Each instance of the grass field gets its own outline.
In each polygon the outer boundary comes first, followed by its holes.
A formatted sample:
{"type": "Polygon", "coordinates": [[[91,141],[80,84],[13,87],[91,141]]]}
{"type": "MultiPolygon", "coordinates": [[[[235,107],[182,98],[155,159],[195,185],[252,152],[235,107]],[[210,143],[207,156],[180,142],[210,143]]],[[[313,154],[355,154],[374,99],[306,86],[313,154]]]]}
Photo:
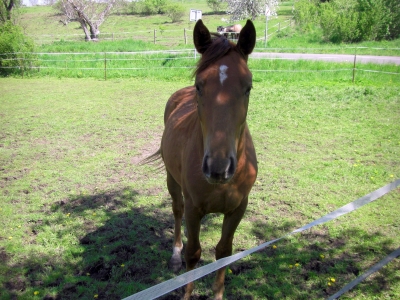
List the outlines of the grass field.
{"type": "MultiPolygon", "coordinates": [[[[173,23],[164,15],[145,16],[116,13],[111,15],[100,28],[100,42],[89,46],[94,51],[104,51],[102,43],[106,41],[126,39],[141,40],[153,43],[154,39],[154,30],[156,30],[156,47],[161,47],[165,49],[194,47],[191,39],[194,22],[189,22],[189,9],[203,10],[203,20],[211,31],[215,31],[218,25],[230,25],[229,16],[222,12],[214,13],[207,5],[205,0],[198,1],[188,0],[184,1],[177,1],[185,7],[187,13],[180,22],[173,23]],[[187,45],[184,39],[184,29],[187,29],[187,45]]],[[[289,24],[288,20],[292,17],[292,1],[283,1],[278,8],[278,17],[272,17],[268,22],[268,32],[270,36],[266,48],[264,43],[265,17],[261,16],[254,20],[258,38],[257,51],[264,51],[318,53],[335,53],[383,55],[399,55],[400,40],[388,41],[373,41],[347,45],[343,44],[337,45],[324,42],[322,38],[322,33],[317,29],[308,33],[303,33],[291,28],[286,28],[289,24]],[[279,25],[282,30],[277,32],[279,25]]],[[[52,51],[47,44],[57,41],[84,40],[84,33],[77,22],[69,23],[66,27],[59,22],[60,17],[52,7],[39,7],[23,8],[19,19],[26,34],[32,37],[36,42],[39,52],[52,51]]],[[[128,46],[124,51],[131,51],[128,46]]],[[[74,44],[78,47],[75,52],[82,47],[74,44]]],[[[244,20],[240,24],[244,25],[244,20]]]]}
{"type": "MultiPolygon", "coordinates": [[[[162,131],[162,118],[165,102],[173,91],[192,83],[189,78],[170,81],[139,78],[105,80],[93,79],[47,78],[31,79],[1,78],[0,83],[0,188],[0,281],[1,299],[119,299],[173,277],[167,266],[172,244],[172,214],[163,171],[155,171],[153,167],[136,165],[140,160],[157,149],[162,131]]],[[[285,234],[400,177],[400,89],[397,83],[364,82],[359,84],[335,81],[270,81],[261,79],[254,82],[248,119],[258,155],[259,175],[250,197],[250,205],[234,239],[234,253],[285,234]]],[[[400,193],[399,188],[375,202],[325,225],[316,227],[278,243],[276,248],[268,248],[237,263],[227,271],[226,299],[322,299],[332,294],[399,246],[400,234],[398,219],[400,193]]],[[[397,259],[344,296],[344,299],[395,299],[400,297],[400,265],[397,259]]],[[[220,233],[221,215],[209,215],[203,221],[201,238],[203,249],[201,265],[214,261],[214,249],[220,233]]],[[[196,283],[195,300],[211,296],[212,275],[196,283]]],[[[163,299],[176,299],[178,292],[174,292],[163,299]]]]}

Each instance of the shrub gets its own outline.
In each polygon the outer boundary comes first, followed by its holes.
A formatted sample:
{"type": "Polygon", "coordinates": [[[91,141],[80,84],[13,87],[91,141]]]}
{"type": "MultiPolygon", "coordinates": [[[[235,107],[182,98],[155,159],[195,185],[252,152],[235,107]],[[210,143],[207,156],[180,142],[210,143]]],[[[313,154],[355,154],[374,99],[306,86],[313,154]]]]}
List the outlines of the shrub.
{"type": "Polygon", "coordinates": [[[388,39],[392,39],[399,38],[400,36],[400,4],[399,0],[384,0],[385,5],[386,7],[389,11],[389,18],[390,22],[388,26],[388,30],[389,32],[387,36],[385,37],[388,39]]]}
{"type": "Polygon", "coordinates": [[[322,28],[323,32],[324,38],[335,43],[346,42],[357,42],[365,40],[379,40],[387,38],[395,38],[400,36],[400,6],[398,0],[332,0],[328,2],[316,0],[298,0],[294,6],[294,15],[296,23],[301,30],[308,30],[317,24],[322,28]]]}
{"type": "Polygon", "coordinates": [[[141,9],[141,13],[146,15],[161,14],[165,13],[165,11],[167,4],[167,0],[143,0],[145,1],[141,2],[142,6],[141,9]]]}
{"type": "Polygon", "coordinates": [[[166,8],[166,13],[169,18],[171,18],[172,22],[177,22],[180,20],[181,20],[185,13],[185,10],[183,6],[179,4],[175,3],[173,4],[169,4],[166,8]]]}
{"type": "Polygon", "coordinates": [[[359,39],[360,33],[357,27],[358,21],[358,15],[355,9],[357,4],[357,0],[338,0],[333,3],[329,3],[329,2],[321,4],[319,10],[320,20],[319,22],[322,29],[324,37],[328,40],[335,43],[347,42],[356,41],[359,39]]]}
{"type": "Polygon", "coordinates": [[[25,68],[30,66],[31,57],[34,50],[34,44],[32,40],[24,35],[21,27],[13,24],[10,20],[0,25],[0,76],[6,76],[13,73],[16,73],[19,68],[25,68]]]}
{"type": "Polygon", "coordinates": [[[295,1],[294,6],[293,13],[296,24],[301,30],[305,31],[310,30],[313,26],[317,24],[319,20],[318,11],[318,5],[317,7],[318,0],[301,0],[296,2],[295,1]]]}
{"type": "Polygon", "coordinates": [[[222,6],[225,1],[221,0],[207,0],[207,4],[209,8],[210,7],[214,12],[218,12],[221,11],[222,7],[222,6]]]}

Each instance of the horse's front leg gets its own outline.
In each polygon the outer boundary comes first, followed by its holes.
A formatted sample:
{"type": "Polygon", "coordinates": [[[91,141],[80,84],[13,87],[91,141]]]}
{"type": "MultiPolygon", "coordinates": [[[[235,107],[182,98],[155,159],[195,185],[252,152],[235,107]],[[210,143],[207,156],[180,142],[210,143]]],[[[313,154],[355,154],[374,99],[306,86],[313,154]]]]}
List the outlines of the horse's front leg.
{"type": "MultiPolygon", "coordinates": [[[[237,207],[232,213],[224,215],[221,238],[216,248],[216,260],[232,255],[232,245],[234,234],[243,216],[247,206],[248,199],[246,196],[242,201],[239,207],[237,207]]],[[[216,271],[216,277],[215,281],[213,285],[213,289],[215,300],[223,300],[225,273],[226,266],[216,271]]]]}
{"type": "MultiPolygon", "coordinates": [[[[187,232],[187,243],[185,251],[186,271],[193,270],[200,259],[201,255],[201,247],[199,239],[200,227],[200,223],[203,216],[195,207],[191,204],[190,199],[185,197],[185,216],[187,232]]],[[[189,300],[192,292],[194,288],[194,283],[192,282],[187,284],[183,300],[189,300]]]]}
{"type": "Polygon", "coordinates": [[[182,218],[184,211],[184,205],[181,186],[178,184],[169,172],[167,172],[167,183],[168,189],[173,201],[172,206],[174,217],[174,233],[173,254],[169,262],[169,268],[173,270],[173,272],[178,272],[182,266],[182,262],[181,253],[183,246],[181,234],[181,230],[182,218]]]}

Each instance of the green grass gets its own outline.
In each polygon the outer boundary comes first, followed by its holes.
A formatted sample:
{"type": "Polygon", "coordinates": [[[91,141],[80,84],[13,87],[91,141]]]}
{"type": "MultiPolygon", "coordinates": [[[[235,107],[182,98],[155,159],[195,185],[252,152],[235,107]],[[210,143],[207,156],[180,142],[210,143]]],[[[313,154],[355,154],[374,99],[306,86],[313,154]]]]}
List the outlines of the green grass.
{"type": "MultiPolygon", "coordinates": [[[[0,103],[0,187],[0,279],[1,299],[52,299],[93,299],[95,294],[100,299],[119,299],[173,277],[167,266],[172,244],[172,214],[163,171],[155,172],[151,166],[137,166],[138,161],[158,148],[163,126],[162,116],[166,100],[178,88],[192,84],[190,78],[169,80],[139,78],[104,80],[90,78],[80,79],[62,78],[0,79],[1,98],[0,103]]],[[[329,80],[277,81],[260,78],[254,82],[248,119],[258,155],[259,175],[250,197],[250,205],[234,239],[234,253],[285,234],[400,177],[400,89],[396,82],[383,83],[369,81],[354,84],[329,80]]],[[[325,225],[317,227],[279,242],[276,249],[269,248],[232,265],[227,275],[226,299],[259,299],[274,298],[297,299],[325,299],[399,246],[398,207],[399,193],[398,189],[373,203],[325,225]]],[[[395,299],[400,296],[399,261],[395,260],[344,296],[345,299],[395,299]]],[[[215,248],[220,232],[221,216],[209,215],[202,223],[203,264],[213,261],[215,248]]],[[[211,296],[212,275],[197,281],[195,293],[198,297],[211,296]]]]}

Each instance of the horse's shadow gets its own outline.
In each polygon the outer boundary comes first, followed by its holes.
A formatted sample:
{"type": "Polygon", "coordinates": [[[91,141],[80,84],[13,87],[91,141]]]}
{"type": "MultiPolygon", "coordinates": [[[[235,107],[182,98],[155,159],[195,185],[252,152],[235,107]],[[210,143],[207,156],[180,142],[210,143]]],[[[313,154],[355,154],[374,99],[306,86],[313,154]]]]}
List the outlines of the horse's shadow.
{"type": "MultiPolygon", "coordinates": [[[[28,253],[23,261],[14,263],[4,250],[0,249],[0,257],[7,270],[8,281],[0,287],[6,293],[7,299],[16,299],[20,292],[28,289],[41,291],[49,290],[54,292],[44,295],[44,299],[95,299],[120,299],[172,278],[176,275],[168,269],[168,261],[170,257],[173,237],[173,217],[171,209],[171,201],[168,195],[150,204],[140,205],[144,197],[134,190],[127,188],[116,191],[102,192],[91,195],[78,195],[58,202],[49,207],[45,207],[40,215],[41,219],[29,220],[26,230],[34,243],[46,242],[40,238],[42,232],[52,230],[55,237],[63,241],[71,236],[71,242],[77,241],[78,245],[67,250],[71,253],[57,249],[49,249],[47,254],[28,253]],[[74,222],[69,222],[69,218],[75,218],[74,222]]],[[[355,245],[354,240],[374,239],[373,235],[354,229],[350,232],[344,232],[341,238],[334,239],[315,230],[303,234],[306,239],[315,242],[299,250],[299,244],[292,241],[282,241],[276,250],[270,247],[230,266],[226,280],[226,299],[253,299],[254,295],[260,299],[292,298],[301,295],[305,296],[311,290],[320,289],[319,297],[323,298],[334,293],[339,287],[340,283],[331,287],[308,284],[314,275],[328,278],[331,268],[339,264],[344,266],[343,272],[344,284],[349,282],[351,276],[359,276],[362,272],[358,266],[361,254],[377,251],[389,253],[393,243],[388,240],[375,249],[366,248],[363,244],[351,248],[352,252],[335,257],[320,258],[320,254],[326,253],[327,249],[340,249],[350,242],[355,245]],[[282,266],[287,266],[299,263],[301,267],[281,271],[282,266]],[[259,283],[265,279],[266,283],[259,283]]],[[[295,224],[285,224],[267,231],[272,226],[265,221],[254,220],[252,233],[258,240],[263,241],[279,236],[295,224]]],[[[191,299],[206,299],[212,295],[211,289],[214,273],[196,282],[197,293],[191,299]]],[[[377,294],[393,285],[396,279],[395,274],[388,269],[384,274],[375,277],[373,285],[377,294]]],[[[178,299],[182,294],[182,289],[161,297],[165,300],[178,299]]],[[[202,221],[205,228],[214,226],[215,217],[209,217],[202,221]]],[[[366,285],[361,285],[361,289],[372,289],[366,285]]],[[[150,196],[147,201],[154,201],[155,196],[150,196]]],[[[204,260],[201,265],[210,263],[204,260]]]]}

